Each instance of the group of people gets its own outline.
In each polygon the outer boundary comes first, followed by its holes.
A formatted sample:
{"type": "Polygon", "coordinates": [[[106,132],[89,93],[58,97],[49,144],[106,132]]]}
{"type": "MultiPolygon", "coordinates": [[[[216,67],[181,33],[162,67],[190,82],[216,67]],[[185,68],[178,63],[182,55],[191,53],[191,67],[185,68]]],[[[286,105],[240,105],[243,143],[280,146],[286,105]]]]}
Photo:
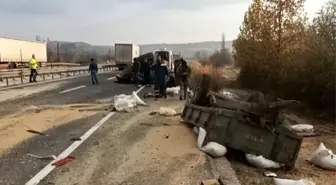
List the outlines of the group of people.
{"type": "MultiPolygon", "coordinates": [[[[152,69],[154,72],[155,82],[154,86],[155,92],[155,97],[162,97],[167,98],[166,91],[167,87],[167,83],[169,79],[169,74],[167,65],[167,61],[163,60],[159,55],[154,62],[146,59],[140,62],[137,58],[134,59],[133,68],[133,77],[136,83],[138,82],[140,72],[144,73],[144,84],[148,87],[152,86],[152,81],[150,73],[152,69]]],[[[182,59],[180,63],[176,66],[174,71],[175,79],[175,84],[180,86],[180,99],[186,99],[189,78],[190,74],[190,69],[187,65],[185,60],[182,59]]]]}
{"type": "MultiPolygon", "coordinates": [[[[141,63],[136,57],[134,60],[133,69],[133,73],[135,81],[137,81],[139,76],[139,71],[143,72],[144,76],[144,82],[147,87],[149,87],[152,85],[152,81],[150,73],[151,70],[154,70],[155,78],[155,93],[156,97],[162,97],[167,98],[166,92],[167,86],[167,82],[169,78],[168,74],[168,68],[165,60],[162,60],[160,56],[158,56],[154,65],[152,61],[145,59],[141,63]]],[[[177,66],[176,64],[174,72],[176,84],[180,86],[180,99],[186,99],[188,84],[190,73],[190,69],[187,65],[185,60],[181,59],[177,66]]],[[[36,82],[38,64],[35,58],[34,53],[29,63],[30,69],[30,74],[29,83],[36,82]]],[[[89,66],[89,70],[91,75],[92,85],[99,84],[97,76],[98,66],[94,59],[95,58],[91,58],[89,66]]]]}

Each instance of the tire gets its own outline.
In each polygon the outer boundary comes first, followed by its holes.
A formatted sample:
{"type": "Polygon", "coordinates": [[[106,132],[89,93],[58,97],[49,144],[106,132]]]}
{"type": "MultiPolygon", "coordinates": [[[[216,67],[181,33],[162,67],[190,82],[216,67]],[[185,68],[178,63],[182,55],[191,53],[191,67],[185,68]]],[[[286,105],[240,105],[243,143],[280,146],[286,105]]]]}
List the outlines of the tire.
{"type": "Polygon", "coordinates": [[[118,71],[121,71],[125,69],[122,67],[117,68],[120,70],[118,71]]]}
{"type": "Polygon", "coordinates": [[[205,106],[206,105],[208,101],[208,97],[207,96],[209,93],[211,85],[211,78],[209,75],[203,74],[203,75],[199,82],[194,91],[194,93],[193,97],[192,97],[190,102],[193,104],[201,106],[205,106]]]}

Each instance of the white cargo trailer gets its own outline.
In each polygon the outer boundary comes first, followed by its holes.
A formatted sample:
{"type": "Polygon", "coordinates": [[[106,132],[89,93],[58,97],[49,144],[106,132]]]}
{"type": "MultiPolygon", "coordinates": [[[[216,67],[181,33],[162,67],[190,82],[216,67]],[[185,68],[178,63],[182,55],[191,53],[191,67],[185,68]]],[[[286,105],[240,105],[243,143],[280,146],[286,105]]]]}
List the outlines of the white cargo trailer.
{"type": "Polygon", "coordinates": [[[115,58],[116,66],[121,70],[125,68],[128,65],[132,64],[134,58],[139,57],[140,53],[140,49],[138,45],[132,44],[128,44],[116,43],[115,46],[115,58]]]}
{"type": "Polygon", "coordinates": [[[0,37],[0,62],[28,62],[33,54],[34,54],[38,62],[47,62],[47,47],[46,42],[28,41],[17,39],[10,38],[0,37]]]}

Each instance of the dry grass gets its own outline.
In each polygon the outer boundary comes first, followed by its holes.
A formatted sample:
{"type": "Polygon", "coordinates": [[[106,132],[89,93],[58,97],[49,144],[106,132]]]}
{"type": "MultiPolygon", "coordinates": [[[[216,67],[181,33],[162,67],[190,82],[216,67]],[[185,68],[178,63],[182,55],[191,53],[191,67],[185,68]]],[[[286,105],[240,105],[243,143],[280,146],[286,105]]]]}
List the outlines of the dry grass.
{"type": "Polygon", "coordinates": [[[212,78],[211,83],[211,90],[216,91],[223,89],[225,87],[229,86],[232,82],[233,79],[235,79],[235,75],[232,71],[232,68],[224,67],[216,67],[218,68],[206,64],[204,65],[197,61],[193,61],[191,64],[191,70],[190,85],[193,90],[198,84],[198,81],[201,79],[203,74],[207,74],[208,75],[212,78]]]}

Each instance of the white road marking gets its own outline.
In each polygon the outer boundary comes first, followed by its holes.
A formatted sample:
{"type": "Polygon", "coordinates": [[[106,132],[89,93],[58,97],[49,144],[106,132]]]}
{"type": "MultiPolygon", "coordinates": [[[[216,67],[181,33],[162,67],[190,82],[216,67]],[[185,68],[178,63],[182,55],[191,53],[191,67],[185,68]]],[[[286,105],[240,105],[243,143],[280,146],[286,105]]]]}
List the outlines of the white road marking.
{"type": "Polygon", "coordinates": [[[59,92],[60,94],[68,92],[82,88],[86,87],[86,85],[81,85],[83,86],[79,86],[74,88],[69,89],[59,92]]]}
{"type": "MultiPolygon", "coordinates": [[[[52,165],[53,163],[68,156],[86,140],[100,127],[110,118],[115,114],[115,112],[111,112],[103,118],[85,133],[80,137],[81,140],[73,142],[70,146],[59,155],[56,159],[52,161],[39,172],[24,185],[36,185],[46,177],[46,176],[56,168],[57,167],[52,165]]],[[[136,93],[138,93],[146,86],[143,86],[137,90],[136,93]]]]}
{"type": "Polygon", "coordinates": [[[81,140],[73,142],[70,146],[59,155],[56,159],[51,162],[46,166],[31,179],[24,185],[36,185],[48,175],[56,166],[51,165],[55,162],[68,156],[78,147],[88,138],[101,126],[112,116],[116,113],[115,112],[111,112],[103,118],[96,124],[83,135],[80,138],[81,140]]]}
{"type": "Polygon", "coordinates": [[[143,86],[139,88],[136,92],[137,94],[146,87],[145,86],[144,84],[143,86]]]}
{"type": "Polygon", "coordinates": [[[115,77],[111,77],[106,80],[111,80],[117,78],[115,77]]]}

